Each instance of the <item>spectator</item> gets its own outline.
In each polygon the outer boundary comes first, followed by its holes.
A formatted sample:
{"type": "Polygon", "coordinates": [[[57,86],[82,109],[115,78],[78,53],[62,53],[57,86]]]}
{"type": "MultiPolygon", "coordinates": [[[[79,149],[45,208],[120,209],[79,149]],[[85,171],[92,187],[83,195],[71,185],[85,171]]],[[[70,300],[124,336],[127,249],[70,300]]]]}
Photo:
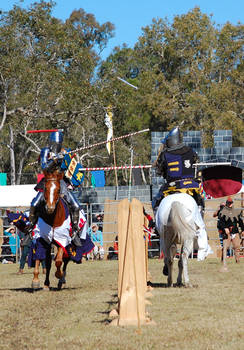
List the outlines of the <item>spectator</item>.
{"type": "Polygon", "coordinates": [[[226,201],[225,207],[221,210],[219,222],[220,222],[220,227],[223,231],[223,261],[225,265],[225,256],[226,252],[224,248],[230,248],[230,244],[232,244],[234,251],[236,262],[239,263],[240,261],[240,237],[239,228],[242,228],[243,222],[241,216],[241,210],[234,209],[232,197],[228,197],[226,201]]]}
{"type": "Polygon", "coordinates": [[[107,258],[109,259],[107,260],[118,260],[118,236],[116,236],[113,244],[113,247],[109,247],[109,253],[107,258]]]}
{"type": "Polygon", "coordinates": [[[22,275],[24,271],[24,268],[28,254],[29,254],[32,240],[31,241],[30,235],[27,235],[21,232],[20,233],[20,241],[21,253],[20,266],[19,270],[17,274],[22,275]]]}
{"type": "Polygon", "coordinates": [[[155,223],[151,215],[150,215],[146,212],[144,206],[143,208],[143,213],[148,222],[148,223],[147,227],[144,220],[144,232],[147,233],[148,241],[148,257],[151,258],[155,257],[160,255],[160,245],[159,240],[160,238],[155,226],[155,223]]]}
{"type": "Polygon", "coordinates": [[[3,243],[1,247],[1,254],[0,261],[4,264],[11,264],[15,262],[15,258],[12,253],[9,243],[9,237],[7,236],[6,235],[3,239],[3,243]]]}
{"type": "MultiPolygon", "coordinates": [[[[220,223],[221,212],[225,206],[225,202],[222,202],[219,206],[217,210],[213,213],[213,217],[217,217],[217,227],[219,234],[220,243],[222,250],[223,248],[223,230],[220,223]]],[[[223,255],[221,258],[222,261],[223,257],[223,255]]]]}
{"type": "Polygon", "coordinates": [[[15,257],[16,259],[16,254],[17,250],[16,250],[17,248],[19,252],[20,245],[20,241],[19,237],[16,232],[16,227],[12,225],[9,228],[4,231],[4,235],[9,237],[9,243],[11,250],[12,253],[15,257]]]}
{"type": "Polygon", "coordinates": [[[97,260],[103,260],[104,256],[103,239],[103,235],[101,231],[99,230],[98,229],[98,225],[96,224],[92,224],[91,228],[89,228],[88,233],[90,235],[91,239],[95,246],[93,251],[92,254],[92,259],[97,260]]]}
{"type": "Polygon", "coordinates": [[[103,231],[103,224],[104,214],[99,213],[97,214],[96,215],[96,222],[98,226],[98,231],[99,229],[102,233],[103,231]]]}

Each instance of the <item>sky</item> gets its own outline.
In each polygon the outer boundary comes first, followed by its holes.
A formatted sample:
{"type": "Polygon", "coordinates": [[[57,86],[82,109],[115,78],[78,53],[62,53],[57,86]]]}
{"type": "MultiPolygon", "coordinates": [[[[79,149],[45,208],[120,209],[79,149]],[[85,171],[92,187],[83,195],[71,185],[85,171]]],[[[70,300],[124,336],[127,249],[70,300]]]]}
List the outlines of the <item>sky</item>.
{"type": "MultiPolygon", "coordinates": [[[[153,18],[167,18],[171,22],[176,15],[185,14],[197,6],[200,7],[201,12],[212,16],[212,20],[218,25],[223,25],[228,21],[235,25],[240,21],[243,25],[244,21],[244,0],[160,0],[56,0],[56,5],[53,11],[53,16],[63,20],[67,19],[73,10],[83,8],[88,13],[92,13],[100,24],[110,21],[115,25],[115,37],[110,40],[107,48],[103,51],[102,58],[105,59],[112,51],[115,46],[122,46],[124,42],[132,49],[138,38],[142,34],[142,28],[151,24],[153,18]]],[[[5,11],[9,11],[15,3],[26,9],[31,4],[35,2],[39,2],[39,0],[0,0],[0,10],[5,11]]]]}

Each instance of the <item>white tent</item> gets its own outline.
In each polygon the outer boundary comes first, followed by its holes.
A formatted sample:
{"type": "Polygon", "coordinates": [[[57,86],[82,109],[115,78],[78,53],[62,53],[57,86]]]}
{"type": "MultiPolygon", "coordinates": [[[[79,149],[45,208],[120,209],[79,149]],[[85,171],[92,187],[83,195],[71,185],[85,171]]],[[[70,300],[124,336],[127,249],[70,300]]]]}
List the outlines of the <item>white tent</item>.
{"type": "Polygon", "coordinates": [[[30,185],[21,185],[9,186],[11,185],[4,186],[0,186],[0,208],[19,207],[29,207],[32,200],[36,195],[38,193],[33,188],[37,185],[34,184],[30,185]]]}

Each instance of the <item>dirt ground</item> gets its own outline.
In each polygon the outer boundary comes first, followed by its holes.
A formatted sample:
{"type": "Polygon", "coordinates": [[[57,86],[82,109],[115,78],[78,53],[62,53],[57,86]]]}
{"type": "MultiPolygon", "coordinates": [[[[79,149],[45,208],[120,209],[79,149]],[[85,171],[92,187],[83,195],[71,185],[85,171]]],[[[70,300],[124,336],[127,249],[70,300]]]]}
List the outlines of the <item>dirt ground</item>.
{"type": "MultiPolygon", "coordinates": [[[[147,306],[147,310],[156,325],[152,326],[143,326],[140,333],[136,327],[110,327],[109,311],[117,305],[117,283],[118,261],[91,261],[78,265],[71,263],[68,267],[66,288],[58,292],[53,268],[51,274],[51,281],[52,289],[48,292],[41,290],[33,292],[31,288],[32,270],[26,268],[23,275],[16,275],[18,265],[0,265],[0,350],[13,349],[49,350],[54,349],[114,350],[119,349],[127,350],[156,349],[204,349],[231,349],[240,350],[244,348],[243,316],[244,294],[244,258],[238,266],[232,258],[228,259],[229,272],[220,273],[220,260],[211,258],[199,263],[194,259],[189,260],[189,273],[191,280],[195,287],[191,289],[181,288],[166,288],[166,277],[162,275],[162,261],[157,259],[149,259],[149,270],[152,276],[153,296],[150,300],[151,304],[147,306]]],[[[45,278],[41,275],[42,283],[45,278]]],[[[175,267],[175,280],[177,263],[175,267]]]]}

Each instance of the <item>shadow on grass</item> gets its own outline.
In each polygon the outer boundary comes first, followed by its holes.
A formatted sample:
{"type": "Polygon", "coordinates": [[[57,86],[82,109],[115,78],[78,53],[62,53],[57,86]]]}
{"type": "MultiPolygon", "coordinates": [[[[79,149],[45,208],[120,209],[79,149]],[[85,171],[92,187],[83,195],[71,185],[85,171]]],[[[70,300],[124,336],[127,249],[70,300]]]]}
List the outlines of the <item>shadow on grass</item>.
{"type": "MultiPolygon", "coordinates": [[[[0,291],[11,291],[18,292],[33,293],[37,292],[44,291],[44,288],[42,287],[35,289],[34,289],[30,287],[24,287],[22,288],[0,288],[0,291]]],[[[45,292],[59,292],[63,290],[71,291],[72,290],[77,290],[82,289],[82,287],[78,288],[72,288],[68,287],[68,288],[65,287],[60,289],[57,287],[49,287],[49,290],[45,290],[45,292]]]]}
{"type": "Polygon", "coordinates": [[[150,281],[148,281],[147,284],[147,286],[149,286],[153,288],[168,288],[168,287],[167,283],[154,283],[150,281]]]}
{"type": "Polygon", "coordinates": [[[106,315],[107,316],[103,319],[98,321],[94,321],[94,323],[102,324],[104,325],[108,325],[112,322],[113,318],[113,316],[111,320],[110,313],[115,307],[118,303],[118,297],[117,293],[112,295],[111,294],[112,299],[103,303],[107,305],[107,309],[103,311],[97,311],[97,314],[104,315],[106,315]]]}
{"type": "Polygon", "coordinates": [[[23,274],[19,275],[17,274],[19,273],[15,272],[9,273],[9,275],[21,276],[28,275],[33,275],[33,272],[31,271],[29,272],[24,272],[23,274]]]}
{"type": "Polygon", "coordinates": [[[39,288],[35,290],[34,289],[30,287],[31,288],[8,288],[2,289],[1,287],[0,291],[11,291],[18,292],[33,293],[37,291],[40,291],[44,288],[39,288]]]}
{"type": "MultiPolygon", "coordinates": [[[[167,284],[168,283],[154,283],[149,281],[148,283],[147,281],[147,286],[149,286],[153,288],[169,288],[167,284]]],[[[174,283],[173,286],[173,288],[184,288],[187,287],[183,284],[179,285],[176,283],[174,283]]],[[[198,285],[192,285],[193,288],[198,288],[198,285]]]]}

